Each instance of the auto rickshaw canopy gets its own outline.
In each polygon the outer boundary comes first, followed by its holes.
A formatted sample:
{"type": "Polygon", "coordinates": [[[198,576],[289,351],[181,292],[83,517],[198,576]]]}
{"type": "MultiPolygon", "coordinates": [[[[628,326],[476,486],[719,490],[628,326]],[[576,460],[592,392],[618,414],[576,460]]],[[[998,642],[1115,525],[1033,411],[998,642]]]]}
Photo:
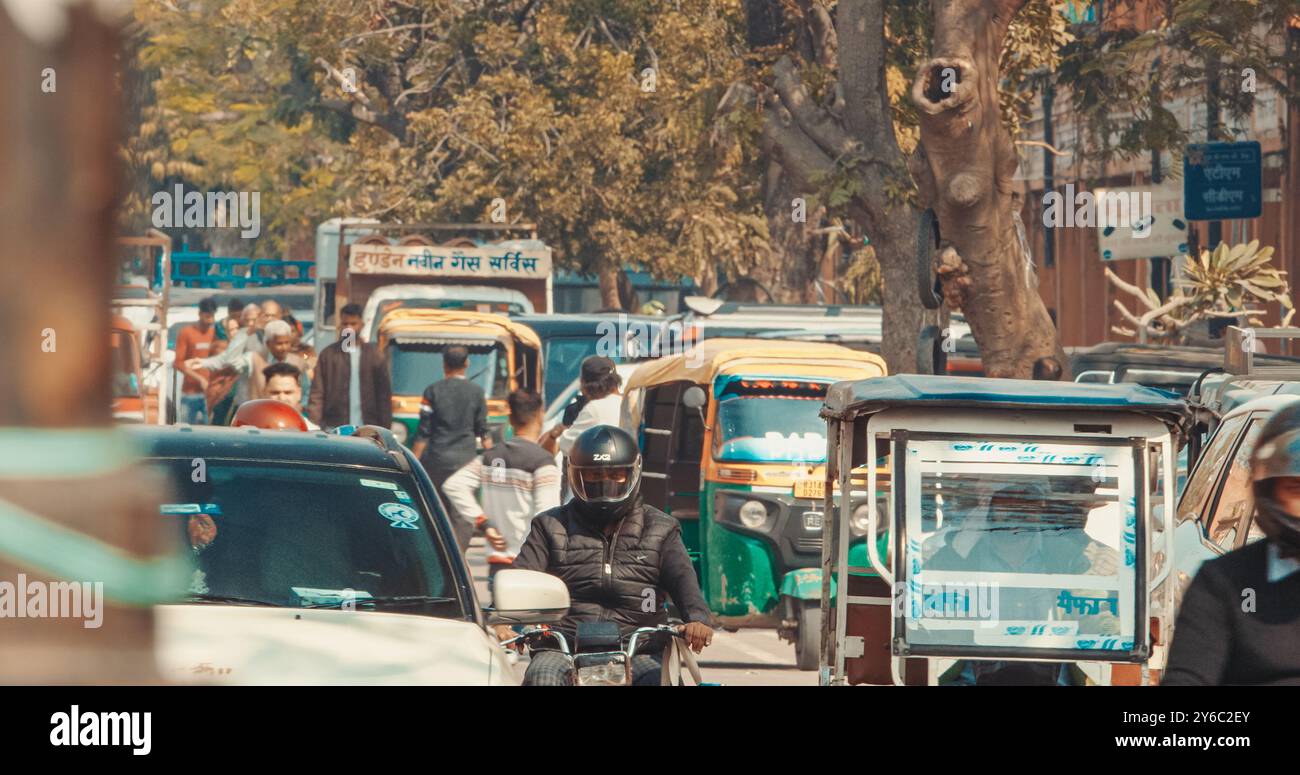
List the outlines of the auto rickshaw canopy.
{"type": "Polygon", "coordinates": [[[1190,418],[1187,403],[1175,393],[1136,384],[1105,384],[947,376],[897,375],[888,377],[839,382],[829,387],[821,416],[830,419],[849,420],[893,407],[994,408],[1092,412],[1103,411],[1130,411],[1154,417],[1176,432],[1182,431],[1190,418]]]}
{"type": "Polygon", "coordinates": [[[378,330],[380,343],[412,334],[437,334],[438,341],[453,341],[457,335],[465,335],[467,344],[487,338],[498,339],[513,339],[534,350],[540,350],[541,344],[539,337],[531,328],[513,321],[503,315],[456,310],[399,308],[388,313],[382,320],[378,330]]]}
{"type": "Polygon", "coordinates": [[[628,391],[649,386],[686,381],[701,385],[708,385],[720,374],[744,371],[755,373],[759,371],[768,376],[797,375],[803,377],[843,377],[848,370],[875,372],[879,375],[887,374],[885,362],[878,355],[859,351],[835,344],[815,342],[788,342],[725,338],[705,340],[693,345],[684,353],[663,357],[643,364],[631,375],[625,387],[628,391]]]}

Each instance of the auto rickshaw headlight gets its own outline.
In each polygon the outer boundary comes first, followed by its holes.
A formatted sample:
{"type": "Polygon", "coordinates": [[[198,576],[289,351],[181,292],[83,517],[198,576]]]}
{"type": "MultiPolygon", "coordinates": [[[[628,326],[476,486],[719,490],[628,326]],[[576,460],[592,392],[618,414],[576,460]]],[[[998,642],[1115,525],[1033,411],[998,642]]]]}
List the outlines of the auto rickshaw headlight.
{"type": "Polygon", "coordinates": [[[738,517],[741,524],[747,528],[756,530],[761,528],[766,524],[768,517],[767,509],[762,502],[755,500],[748,500],[741,505],[738,512],[738,517]]]}
{"type": "Polygon", "coordinates": [[[850,523],[850,532],[855,537],[861,537],[866,535],[869,528],[870,505],[865,503],[856,507],[851,514],[850,523]]]}
{"type": "Polygon", "coordinates": [[[390,427],[398,443],[403,444],[407,442],[408,433],[406,425],[399,421],[394,421],[390,427]]]}

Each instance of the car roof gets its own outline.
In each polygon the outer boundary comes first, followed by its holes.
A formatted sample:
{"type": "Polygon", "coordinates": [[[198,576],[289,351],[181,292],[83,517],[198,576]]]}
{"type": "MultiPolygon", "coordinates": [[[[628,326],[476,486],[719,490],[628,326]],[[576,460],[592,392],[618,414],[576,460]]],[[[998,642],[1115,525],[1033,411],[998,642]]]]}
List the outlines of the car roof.
{"type": "Polygon", "coordinates": [[[261,460],[358,466],[386,469],[399,473],[404,471],[392,456],[372,440],[321,432],[270,431],[253,428],[236,428],[212,426],[182,425],[171,426],[131,426],[126,430],[134,440],[142,446],[145,457],[165,457],[261,460]]]}
{"type": "Polygon", "coordinates": [[[1168,423],[1181,424],[1187,413],[1186,401],[1171,392],[1135,384],[1118,385],[976,377],[913,375],[908,374],[838,383],[829,388],[824,410],[826,415],[843,418],[901,405],[911,406],[1005,408],[1096,411],[1101,410],[1136,411],[1159,416],[1168,423]]]}
{"type": "Polygon", "coordinates": [[[1300,400],[1300,395],[1294,394],[1274,394],[1255,398],[1235,407],[1225,414],[1222,419],[1226,420],[1232,417],[1256,411],[1267,411],[1272,412],[1287,406],[1300,400]]]}
{"type": "Polygon", "coordinates": [[[522,314],[512,315],[511,319],[528,326],[544,339],[556,336],[593,336],[606,334],[608,325],[623,323],[625,327],[632,324],[654,331],[675,321],[681,326],[680,318],[672,317],[642,315],[623,313],[567,313],[563,314],[522,314]]]}
{"type": "MultiPolygon", "coordinates": [[[[1121,366],[1137,366],[1172,369],[1205,370],[1224,367],[1224,349],[1220,348],[1179,345],[1162,345],[1116,342],[1105,342],[1090,347],[1074,349],[1069,355],[1073,371],[1112,369],[1121,366]]],[[[1298,358],[1273,354],[1261,353],[1254,356],[1258,363],[1272,365],[1295,365],[1300,362],[1298,358]]]]}

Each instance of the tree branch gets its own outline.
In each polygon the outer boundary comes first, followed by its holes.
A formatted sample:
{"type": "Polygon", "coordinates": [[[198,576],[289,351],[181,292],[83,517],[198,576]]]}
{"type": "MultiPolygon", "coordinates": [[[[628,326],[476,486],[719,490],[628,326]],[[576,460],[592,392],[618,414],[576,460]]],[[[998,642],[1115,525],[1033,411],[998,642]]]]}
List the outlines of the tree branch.
{"type": "Polygon", "coordinates": [[[810,138],[800,128],[779,101],[769,101],[765,111],[765,119],[763,123],[762,140],[765,150],[775,155],[780,161],[782,168],[795,178],[799,189],[810,191],[814,189],[819,178],[833,169],[834,161],[810,138]]]}
{"type": "Polygon", "coordinates": [[[368,31],[349,36],[343,39],[339,43],[340,47],[345,46],[352,42],[368,37],[379,35],[390,34],[394,32],[415,29],[425,29],[437,27],[439,23],[419,23],[417,24],[408,24],[395,26],[377,30],[368,31]]]}
{"type": "Polygon", "coordinates": [[[803,86],[793,62],[787,57],[782,57],[774,66],[774,85],[783,105],[805,133],[834,158],[860,151],[860,145],[823,109],[816,105],[803,86]]]}

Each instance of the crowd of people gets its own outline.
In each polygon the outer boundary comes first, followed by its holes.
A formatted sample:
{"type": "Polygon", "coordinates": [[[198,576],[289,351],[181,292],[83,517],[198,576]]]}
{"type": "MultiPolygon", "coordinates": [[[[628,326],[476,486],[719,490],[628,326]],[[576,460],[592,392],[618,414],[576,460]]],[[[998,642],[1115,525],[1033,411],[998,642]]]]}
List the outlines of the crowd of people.
{"type": "Polygon", "coordinates": [[[240,405],[255,398],[271,398],[305,408],[303,397],[312,381],[317,359],[312,347],[303,340],[303,325],[273,298],[259,304],[232,299],[227,306],[225,317],[217,322],[217,305],[212,298],[200,301],[198,322],[179,331],[175,347],[177,368],[183,375],[178,404],[178,422],[193,424],[227,425],[240,405]]]}

